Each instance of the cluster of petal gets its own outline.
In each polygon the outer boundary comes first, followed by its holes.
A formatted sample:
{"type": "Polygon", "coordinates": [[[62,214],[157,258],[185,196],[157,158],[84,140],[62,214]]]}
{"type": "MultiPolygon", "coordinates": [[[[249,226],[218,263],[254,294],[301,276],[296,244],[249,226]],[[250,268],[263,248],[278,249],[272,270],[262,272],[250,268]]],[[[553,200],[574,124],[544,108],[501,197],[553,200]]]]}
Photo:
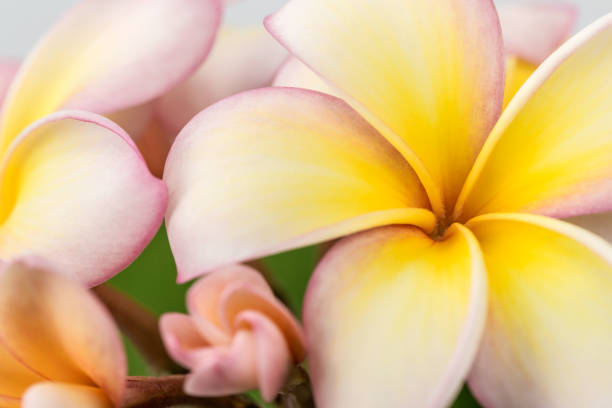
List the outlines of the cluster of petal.
{"type": "MultiPolygon", "coordinates": [[[[288,61],[274,83],[315,89],[270,88],[238,94],[204,110],[183,129],[170,152],[164,176],[169,188],[168,233],[182,281],[221,266],[351,234],[336,244],[317,267],[305,297],[304,320],[317,405],[323,408],[360,407],[448,407],[465,379],[484,406],[607,406],[612,404],[612,392],[606,383],[612,358],[612,297],[612,246],[601,238],[558,218],[582,216],[584,226],[593,221],[587,214],[612,211],[612,81],[612,15],[606,15],[563,44],[539,66],[504,109],[504,61],[512,50],[504,46],[497,12],[490,0],[425,2],[416,0],[291,0],[265,23],[268,29],[300,62],[288,61]]],[[[570,30],[572,12],[561,12],[559,32],[570,30]]],[[[559,39],[538,50],[539,57],[557,47],[559,39]]]]}
{"type": "Polygon", "coordinates": [[[79,283],[55,271],[39,259],[30,257],[20,259],[2,266],[0,273],[0,408],[101,408],[119,406],[124,395],[127,370],[126,360],[119,332],[110,316],[98,300],[79,283]]]}
{"type": "Polygon", "coordinates": [[[284,305],[278,301],[265,281],[257,271],[247,266],[236,265],[213,272],[195,283],[188,293],[187,304],[189,315],[170,313],[163,315],[160,321],[160,328],[165,345],[171,356],[178,362],[191,370],[184,385],[186,393],[198,396],[218,396],[239,393],[252,389],[259,389],[265,400],[271,401],[284,384],[291,364],[302,361],[306,353],[301,328],[284,305]]]}
{"type": "Polygon", "coordinates": [[[127,117],[126,128],[134,132],[134,116],[143,117],[146,111],[137,107],[163,94],[195,71],[210,52],[219,23],[221,11],[221,0],[83,0],[67,13],[43,38],[22,64],[8,62],[0,64],[0,93],[4,96],[0,121],[0,259],[10,259],[24,253],[36,253],[55,263],[62,272],[75,276],[88,285],[100,283],[127,266],[141,252],[160,226],[168,202],[165,184],[151,175],[141,154],[125,131],[100,114],[120,120],[127,117]]]}

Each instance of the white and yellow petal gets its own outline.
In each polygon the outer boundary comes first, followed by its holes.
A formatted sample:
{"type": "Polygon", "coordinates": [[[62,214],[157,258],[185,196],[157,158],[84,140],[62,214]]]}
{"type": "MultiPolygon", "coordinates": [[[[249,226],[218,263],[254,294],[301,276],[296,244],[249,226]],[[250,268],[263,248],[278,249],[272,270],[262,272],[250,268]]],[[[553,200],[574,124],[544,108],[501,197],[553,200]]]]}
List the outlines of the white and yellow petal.
{"type": "Polygon", "coordinates": [[[609,77],[612,66],[612,14],[608,14],[588,27],[567,42],[542,64],[511,101],[487,141],[465,185],[455,210],[455,216],[464,219],[489,212],[532,212],[551,216],[564,217],[612,209],[612,82],[609,77]]]}
{"type": "Polygon", "coordinates": [[[462,1],[381,0],[374,2],[366,0],[293,0],[265,22],[271,33],[296,56],[346,95],[346,99],[392,143],[409,161],[423,182],[435,210],[440,214],[451,206],[477,154],[501,109],[503,93],[503,45],[495,8],[490,0],[462,1]]]}
{"type": "Polygon", "coordinates": [[[443,241],[434,241],[417,228],[406,226],[384,227],[361,233],[340,241],[325,257],[317,268],[308,288],[304,308],[304,321],[309,351],[309,361],[317,405],[322,408],[360,407],[364,408],[387,407],[446,407],[452,402],[471,366],[485,322],[487,298],[486,272],[476,240],[467,229],[457,224],[452,226],[443,241]]]}
{"type": "Polygon", "coordinates": [[[25,61],[7,97],[0,130],[0,152],[5,152],[11,142],[27,125],[59,109],[81,109],[105,114],[142,103],[162,94],[197,69],[210,50],[220,21],[221,7],[220,0],[84,0],[73,8],[41,41],[33,52],[25,61]]]}
{"type": "Polygon", "coordinates": [[[167,191],[164,183],[150,174],[139,152],[125,132],[108,120],[95,114],[72,111],[66,111],[51,115],[27,128],[11,146],[0,170],[1,183],[0,220],[0,257],[5,260],[27,253],[34,253],[50,260],[63,272],[74,276],[89,286],[101,283],[123,269],[135,259],[153,237],[161,223],[167,202],[167,191]]]}
{"type": "Polygon", "coordinates": [[[171,246],[176,259],[181,282],[220,266],[326,240],[375,226],[400,223],[418,224],[431,231],[436,221],[428,208],[426,195],[409,165],[389,143],[341,100],[324,94],[290,88],[267,88],[236,95],[208,108],[193,119],[178,137],[169,156],[164,176],[169,189],[170,201],[166,220],[171,246]]]}
{"type": "Polygon", "coordinates": [[[612,353],[612,247],[602,239],[571,224],[545,217],[526,214],[489,214],[472,219],[468,225],[478,239],[483,252],[490,282],[488,319],[480,350],[469,380],[472,391],[484,406],[499,407],[606,407],[612,405],[612,392],[610,388],[612,353]]]}

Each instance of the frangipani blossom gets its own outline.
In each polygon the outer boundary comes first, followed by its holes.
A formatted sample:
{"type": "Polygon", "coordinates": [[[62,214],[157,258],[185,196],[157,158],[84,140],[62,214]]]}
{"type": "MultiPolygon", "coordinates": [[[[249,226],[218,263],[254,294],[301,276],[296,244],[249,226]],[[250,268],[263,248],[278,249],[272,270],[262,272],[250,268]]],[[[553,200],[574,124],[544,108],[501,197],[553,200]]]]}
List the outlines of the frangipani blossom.
{"type": "Polygon", "coordinates": [[[168,158],[165,175],[170,194],[167,227],[181,282],[223,265],[359,232],[337,243],[317,267],[305,297],[304,320],[316,401],[321,408],[360,407],[443,407],[450,403],[466,377],[476,397],[487,407],[530,406],[563,407],[612,405],[609,371],[612,361],[612,247],[599,237],[556,218],[609,210],[612,202],[612,15],[607,15],[565,43],[537,69],[501,114],[504,84],[504,52],[497,14],[491,1],[347,0],[291,0],[281,11],[266,20],[267,28],[296,56],[327,81],[327,85],[343,99],[304,89],[271,88],[248,92],[227,99],[202,112],[181,132],[168,158]]]}
{"type": "Polygon", "coordinates": [[[110,316],[96,298],[77,282],[53,271],[37,259],[23,258],[3,266],[0,275],[0,408],[97,408],[119,406],[124,395],[127,372],[126,359],[118,330],[110,316]]]}
{"type": "MultiPolygon", "coordinates": [[[[151,175],[139,151],[126,133],[112,122],[96,114],[70,110],[77,109],[113,116],[162,94],[189,75],[200,65],[212,45],[219,22],[221,9],[220,0],[84,0],[72,9],[40,42],[19,68],[4,100],[0,124],[1,190],[0,213],[0,258],[5,260],[27,252],[36,253],[50,260],[66,273],[75,275],[88,286],[100,283],[127,266],[142,250],[159,228],[167,203],[167,193],[164,183],[151,175]]],[[[14,74],[14,64],[8,64],[0,70],[4,82],[14,74]]]]}
{"type": "Polygon", "coordinates": [[[258,388],[265,400],[270,401],[278,394],[286,379],[291,364],[301,362],[305,356],[304,340],[301,328],[283,304],[275,298],[272,291],[262,276],[255,270],[247,266],[235,265],[216,271],[198,281],[188,292],[187,301],[189,315],[170,313],[163,315],[160,321],[161,334],[168,351],[175,360],[191,370],[184,384],[186,393],[198,396],[218,396],[234,394],[258,388]]]}

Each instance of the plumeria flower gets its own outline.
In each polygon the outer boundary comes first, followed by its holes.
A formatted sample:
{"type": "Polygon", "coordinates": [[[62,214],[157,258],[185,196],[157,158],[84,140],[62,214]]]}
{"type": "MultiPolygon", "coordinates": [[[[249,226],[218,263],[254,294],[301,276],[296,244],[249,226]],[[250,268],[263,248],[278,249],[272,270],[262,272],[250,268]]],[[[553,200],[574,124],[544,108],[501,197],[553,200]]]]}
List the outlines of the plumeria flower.
{"type": "Polygon", "coordinates": [[[110,316],[97,299],[75,281],[54,272],[40,261],[32,258],[23,258],[3,266],[0,275],[0,408],[97,408],[119,406],[123,398],[127,371],[126,360],[119,332],[110,316]]]}
{"type": "Polygon", "coordinates": [[[26,252],[36,253],[50,260],[66,273],[76,275],[89,286],[99,283],[128,266],[152,238],[161,223],[167,202],[167,192],[164,184],[150,174],[140,153],[127,134],[110,120],[84,110],[119,118],[128,110],[162,94],[193,72],[208,54],[218,26],[221,8],[219,0],[84,0],[72,9],[42,40],[17,71],[15,63],[3,64],[0,90],[4,90],[11,77],[0,120],[0,155],[2,159],[0,217],[0,258],[7,260],[26,252]]]}
{"type": "Polygon", "coordinates": [[[175,360],[191,370],[184,383],[185,393],[197,396],[218,396],[235,394],[254,389],[260,389],[264,400],[271,401],[283,386],[291,364],[301,362],[306,354],[301,327],[282,303],[276,299],[270,287],[257,271],[247,266],[235,265],[217,271],[199,280],[188,292],[187,301],[189,315],[170,313],[163,315],[160,321],[161,334],[168,351],[175,360]]]}
{"type": "Polygon", "coordinates": [[[557,218],[610,210],[612,201],[612,81],[612,14],[603,17],[566,42],[538,67],[501,114],[504,84],[504,49],[497,14],[491,1],[345,0],[293,0],[265,22],[270,32],[344,99],[297,88],[269,88],[238,94],[203,111],[181,132],[170,153],[164,175],[170,194],[167,227],[181,282],[221,266],[355,233],[336,244],[318,266],[309,285],[304,306],[304,320],[316,401],[320,407],[441,407],[450,404],[466,377],[475,396],[486,406],[552,407],[605,406],[612,405],[609,371],[612,360],[612,247],[599,237],[557,218]]]}

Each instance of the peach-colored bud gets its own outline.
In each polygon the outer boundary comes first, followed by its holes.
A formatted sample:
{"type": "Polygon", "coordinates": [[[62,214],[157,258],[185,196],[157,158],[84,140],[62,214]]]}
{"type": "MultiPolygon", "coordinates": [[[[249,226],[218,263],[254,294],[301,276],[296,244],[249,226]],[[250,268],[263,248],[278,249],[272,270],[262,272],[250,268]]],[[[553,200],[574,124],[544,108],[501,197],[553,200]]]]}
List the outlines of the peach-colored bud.
{"type": "Polygon", "coordinates": [[[187,295],[187,307],[190,315],[171,313],[161,316],[160,327],[163,340],[170,355],[178,362],[191,370],[185,382],[185,393],[198,396],[219,396],[240,393],[257,387],[266,401],[272,400],[282,387],[291,364],[302,361],[305,356],[304,336],[301,327],[283,304],[275,298],[273,292],[259,273],[248,266],[236,265],[213,272],[196,282],[187,295]]]}
{"type": "Polygon", "coordinates": [[[39,259],[28,257],[0,266],[0,407],[49,408],[70,408],[74,407],[95,408],[119,406],[123,398],[127,373],[126,360],[119,332],[110,316],[98,300],[79,283],[55,272],[39,259]]]}

